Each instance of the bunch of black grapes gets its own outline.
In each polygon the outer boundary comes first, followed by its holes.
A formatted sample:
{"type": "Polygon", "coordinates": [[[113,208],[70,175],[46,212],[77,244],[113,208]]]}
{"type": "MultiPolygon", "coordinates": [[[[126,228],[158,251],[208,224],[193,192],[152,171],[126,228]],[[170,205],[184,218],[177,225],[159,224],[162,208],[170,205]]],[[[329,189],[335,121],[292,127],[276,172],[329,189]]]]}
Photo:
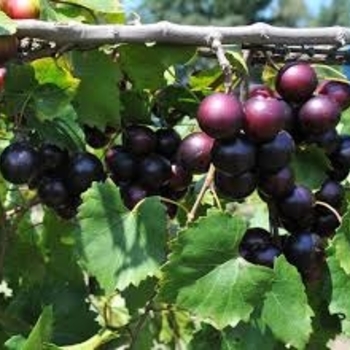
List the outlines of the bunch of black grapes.
{"type": "Polygon", "coordinates": [[[65,219],[69,219],[75,216],[77,208],[80,203],[80,195],[89,188],[94,181],[104,181],[106,177],[103,165],[99,159],[93,154],[88,152],[80,152],[69,154],[67,150],[60,148],[53,144],[42,144],[38,148],[26,141],[14,142],[4,149],[0,157],[0,170],[4,179],[13,184],[18,185],[22,185],[26,184],[32,189],[36,189],[41,202],[56,211],[58,215],[65,219]]]}
{"type": "Polygon", "coordinates": [[[188,168],[184,168],[177,160],[177,155],[181,150],[183,142],[179,134],[172,128],[160,128],[155,131],[148,126],[135,124],[127,127],[123,130],[122,137],[122,144],[113,146],[106,151],[105,162],[111,178],[120,188],[121,196],[125,206],[131,210],[144,198],[157,195],[170,200],[168,201],[163,201],[168,213],[170,217],[174,217],[177,212],[177,205],[173,203],[178,201],[186,194],[188,187],[192,181],[192,173],[188,168]]]}
{"type": "MultiPolygon", "coordinates": [[[[215,93],[206,97],[200,104],[197,114],[197,118],[200,128],[212,139],[207,141],[203,151],[209,153],[210,160],[215,167],[214,181],[217,192],[222,196],[232,200],[242,200],[257,190],[260,196],[273,210],[277,219],[277,225],[286,229],[290,235],[277,239],[261,228],[248,229],[241,243],[241,255],[251,262],[272,267],[274,259],[283,252],[287,259],[302,272],[306,272],[321,253],[321,237],[331,237],[339,225],[336,212],[341,213],[344,199],[344,190],[340,182],[346,178],[350,169],[350,135],[338,135],[336,127],[340,119],[342,111],[350,106],[350,85],[344,82],[334,81],[326,81],[319,84],[316,73],[310,65],[304,62],[291,62],[281,68],[276,77],[275,91],[263,86],[257,86],[251,90],[248,99],[242,103],[234,94],[215,93]],[[329,158],[332,167],[329,171],[328,177],[316,193],[301,184],[296,183],[290,162],[297,147],[306,147],[311,144],[321,147],[329,158]]],[[[192,167],[201,164],[200,158],[191,160],[192,167]]]]}

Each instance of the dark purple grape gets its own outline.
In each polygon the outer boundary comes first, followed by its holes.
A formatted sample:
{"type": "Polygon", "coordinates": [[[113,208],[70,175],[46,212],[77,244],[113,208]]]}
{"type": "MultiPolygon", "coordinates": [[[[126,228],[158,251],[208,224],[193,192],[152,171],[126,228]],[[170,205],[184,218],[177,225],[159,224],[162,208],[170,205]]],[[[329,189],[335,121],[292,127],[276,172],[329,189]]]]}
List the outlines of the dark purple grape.
{"type": "Polygon", "coordinates": [[[249,137],[255,141],[260,142],[268,141],[272,139],[284,128],[286,119],[285,112],[285,106],[281,101],[275,98],[262,98],[256,97],[247,100],[244,106],[245,113],[244,124],[244,130],[249,137]]]}
{"type": "Polygon", "coordinates": [[[212,152],[212,162],[216,168],[231,175],[236,176],[251,170],[255,166],[256,160],[256,149],[253,143],[249,141],[246,137],[242,136],[232,140],[216,140],[213,147],[212,152]]]}
{"type": "Polygon", "coordinates": [[[157,137],[153,130],[148,127],[141,125],[134,125],[127,127],[124,131],[122,135],[122,139],[123,145],[127,151],[139,156],[144,155],[150,154],[155,150],[157,142],[157,137]]]}
{"type": "Polygon", "coordinates": [[[121,146],[114,146],[107,150],[105,157],[105,161],[108,169],[112,174],[113,179],[117,184],[131,181],[136,178],[137,172],[137,161],[134,155],[127,151],[121,146]]]}
{"type": "Polygon", "coordinates": [[[283,108],[283,115],[284,123],[284,127],[283,129],[289,132],[293,130],[297,121],[297,117],[294,109],[285,101],[281,99],[279,99],[279,101],[281,104],[283,108]]]}
{"type": "Polygon", "coordinates": [[[73,219],[77,214],[78,210],[77,206],[76,206],[68,204],[67,205],[63,205],[56,208],[55,209],[56,214],[63,219],[68,220],[73,219]]]}
{"type": "Polygon", "coordinates": [[[261,144],[258,148],[257,155],[257,159],[258,169],[262,172],[275,172],[284,167],[288,165],[291,160],[293,153],[295,149],[295,145],[293,139],[287,131],[281,131],[275,138],[268,142],[261,144]]]}
{"type": "Polygon", "coordinates": [[[281,249],[276,246],[271,244],[271,245],[265,247],[261,249],[256,251],[249,256],[247,260],[254,264],[260,265],[268,267],[273,268],[274,262],[277,257],[282,253],[281,249]]]}
{"type": "Polygon", "coordinates": [[[121,197],[125,206],[126,207],[130,210],[132,210],[135,206],[138,203],[149,195],[148,191],[143,187],[137,184],[129,184],[131,185],[126,185],[121,187],[120,190],[121,197]]]}
{"type": "Polygon", "coordinates": [[[185,196],[187,193],[187,188],[182,190],[174,190],[168,186],[170,185],[168,184],[162,187],[161,187],[159,192],[160,196],[176,201],[180,200],[185,197],[185,196]]]}
{"type": "Polygon", "coordinates": [[[176,157],[178,163],[191,172],[195,174],[200,174],[204,173],[208,170],[211,160],[211,152],[213,145],[214,140],[209,136],[203,132],[194,132],[183,139],[178,149],[176,157]]]}
{"type": "Polygon", "coordinates": [[[139,161],[138,169],[140,184],[149,189],[157,189],[164,185],[171,177],[171,164],[169,160],[157,154],[152,154],[147,156],[139,161]]]}
{"type": "Polygon", "coordinates": [[[339,81],[335,80],[329,80],[321,83],[319,88],[318,91],[319,94],[325,95],[334,100],[340,107],[343,110],[347,109],[350,105],[350,86],[348,82],[339,81]]]}
{"type": "Polygon", "coordinates": [[[86,124],[83,128],[85,136],[86,143],[91,147],[97,149],[105,147],[109,142],[110,138],[107,134],[96,127],[91,127],[87,125],[86,124]]]}
{"type": "Polygon", "coordinates": [[[341,110],[337,104],[332,100],[326,96],[320,95],[311,98],[306,102],[302,106],[299,111],[298,115],[301,127],[308,133],[315,134],[319,134],[324,133],[332,129],[336,126],[340,119],[341,110]]]}
{"type": "Polygon", "coordinates": [[[307,187],[300,185],[296,185],[290,195],[286,197],[279,202],[279,209],[282,215],[287,218],[294,220],[300,220],[312,214],[314,202],[314,197],[311,191],[307,187]]]}
{"type": "Polygon", "coordinates": [[[284,216],[281,213],[279,216],[280,226],[284,228],[286,230],[291,233],[295,233],[311,229],[314,222],[314,220],[313,211],[308,213],[301,217],[297,220],[296,219],[284,216]]]}
{"type": "Polygon", "coordinates": [[[49,207],[55,208],[65,204],[69,198],[69,193],[63,180],[58,178],[45,178],[40,181],[38,188],[38,194],[41,202],[49,207]]]}
{"type": "Polygon", "coordinates": [[[254,252],[252,251],[260,250],[271,244],[272,240],[270,233],[266,230],[262,228],[258,227],[255,227],[247,229],[240,243],[239,247],[239,251],[242,256],[241,251],[254,252]]]}
{"type": "Polygon", "coordinates": [[[217,139],[235,137],[238,133],[243,125],[244,113],[241,103],[235,96],[222,93],[215,93],[208,96],[200,103],[197,113],[197,120],[201,129],[210,136],[217,139]]]}
{"type": "Polygon", "coordinates": [[[337,129],[332,129],[320,134],[311,134],[306,140],[307,143],[311,144],[313,143],[324,150],[327,155],[329,155],[335,152],[339,149],[341,143],[341,139],[336,130],[337,129]]]}
{"type": "Polygon", "coordinates": [[[350,167],[350,136],[348,135],[341,135],[340,145],[338,149],[335,152],[330,155],[330,159],[333,165],[344,165],[344,167],[350,167]]]}
{"type": "Polygon", "coordinates": [[[259,181],[259,188],[267,195],[276,198],[280,199],[289,195],[293,191],[295,184],[295,180],[293,172],[289,166],[282,168],[275,173],[267,174],[261,174],[259,181]]]}
{"type": "Polygon", "coordinates": [[[180,165],[175,163],[171,165],[171,175],[168,184],[169,188],[175,191],[181,191],[187,189],[190,184],[192,183],[192,179],[193,177],[191,173],[180,165]]]}
{"type": "Polygon", "coordinates": [[[157,141],[156,152],[161,155],[169,159],[171,159],[174,157],[181,142],[181,138],[180,136],[174,129],[170,128],[167,128],[163,129],[158,129],[156,132],[157,141]]]}
{"type": "Polygon", "coordinates": [[[318,205],[315,210],[315,214],[313,227],[313,231],[319,235],[321,237],[332,237],[335,233],[336,230],[340,225],[339,221],[335,214],[328,210],[329,211],[322,210],[318,210],[318,205]]]}
{"type": "Polygon", "coordinates": [[[345,196],[345,192],[343,186],[338,182],[333,180],[327,179],[322,185],[319,191],[315,193],[316,199],[316,200],[324,202],[328,204],[334,208],[338,210],[342,207],[343,201],[345,196]]]}
{"type": "Polygon", "coordinates": [[[315,71],[308,63],[302,62],[291,62],[284,65],[279,71],[276,77],[276,91],[280,94],[282,98],[289,102],[298,102],[305,101],[311,97],[316,88],[318,83],[317,76],[315,71]]]}
{"type": "Polygon", "coordinates": [[[94,181],[101,181],[105,180],[106,175],[105,175],[102,163],[96,156],[90,153],[86,152],[82,152],[76,154],[71,158],[68,170],[66,179],[70,192],[74,194],[79,194],[83,192],[89,188],[94,181]]]}
{"type": "Polygon", "coordinates": [[[249,87],[249,92],[248,96],[249,98],[256,97],[268,98],[275,97],[275,95],[274,91],[267,86],[266,85],[258,84],[251,84],[249,87]]]}
{"type": "Polygon", "coordinates": [[[58,173],[62,173],[66,168],[69,161],[69,156],[67,151],[55,145],[51,144],[44,144],[40,147],[39,151],[40,163],[40,167],[41,171],[46,172],[51,172],[58,173]]]}
{"type": "Polygon", "coordinates": [[[215,186],[219,194],[230,199],[234,200],[238,200],[243,199],[251,194],[255,189],[257,184],[256,181],[256,175],[251,172],[246,172],[236,177],[216,170],[214,180],[215,186]]]}
{"type": "Polygon", "coordinates": [[[337,162],[338,161],[332,161],[331,159],[332,168],[327,173],[330,179],[340,182],[346,179],[349,174],[350,170],[350,166],[346,164],[337,162]]]}
{"type": "Polygon", "coordinates": [[[309,269],[312,263],[316,258],[319,253],[319,248],[320,242],[319,238],[316,234],[309,232],[301,232],[301,233],[290,235],[286,240],[283,248],[283,252],[289,262],[290,263],[298,268],[302,273],[309,269]]]}
{"type": "Polygon", "coordinates": [[[38,171],[40,158],[37,151],[29,144],[25,142],[15,142],[5,148],[2,153],[0,157],[0,170],[2,175],[5,180],[16,185],[28,183],[35,176],[38,171]]]}

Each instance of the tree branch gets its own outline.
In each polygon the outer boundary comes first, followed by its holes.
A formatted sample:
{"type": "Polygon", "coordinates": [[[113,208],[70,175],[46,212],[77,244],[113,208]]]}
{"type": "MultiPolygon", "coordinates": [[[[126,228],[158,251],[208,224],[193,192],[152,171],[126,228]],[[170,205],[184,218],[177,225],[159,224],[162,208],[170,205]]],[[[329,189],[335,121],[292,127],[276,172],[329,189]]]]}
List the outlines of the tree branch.
{"type": "Polygon", "coordinates": [[[247,26],[225,27],[180,25],[164,21],[153,24],[137,25],[91,25],[72,22],[68,23],[37,21],[39,20],[17,20],[17,36],[42,39],[62,44],[93,45],[123,43],[136,43],[153,42],[173,44],[182,44],[198,46],[210,46],[213,36],[218,38],[222,44],[260,44],[313,45],[332,45],[343,46],[350,43],[350,27],[342,27],[338,26],[318,28],[295,28],[277,27],[262,23],[257,23],[247,26]]]}

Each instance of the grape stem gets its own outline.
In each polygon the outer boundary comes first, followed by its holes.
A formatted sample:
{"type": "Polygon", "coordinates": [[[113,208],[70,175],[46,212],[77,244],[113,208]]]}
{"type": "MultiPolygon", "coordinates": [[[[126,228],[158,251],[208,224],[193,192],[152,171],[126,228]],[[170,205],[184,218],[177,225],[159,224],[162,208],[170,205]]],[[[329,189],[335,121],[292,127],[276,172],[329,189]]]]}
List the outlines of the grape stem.
{"type": "Polygon", "coordinates": [[[342,224],[342,218],[340,214],[339,214],[337,210],[327,203],[322,201],[317,201],[316,200],[315,205],[319,205],[324,207],[333,213],[337,219],[340,225],[342,224]]]}
{"type": "MultiPolygon", "coordinates": [[[[241,79],[240,90],[239,95],[240,93],[240,99],[243,104],[248,98],[249,94],[249,77],[248,72],[245,72],[242,77],[241,79]]],[[[249,67],[249,65],[251,57],[251,51],[249,50],[244,50],[243,53],[243,58],[246,63],[247,67],[249,67]]]]}
{"type": "Polygon", "coordinates": [[[206,177],[194,204],[191,209],[188,215],[187,216],[187,223],[191,222],[195,219],[197,211],[200,206],[202,200],[208,188],[210,188],[211,184],[213,183],[215,168],[213,164],[211,164],[206,176],[206,177]]]}
{"type": "Polygon", "coordinates": [[[225,51],[221,42],[219,38],[214,36],[211,45],[212,49],[215,53],[220,66],[224,74],[224,81],[225,91],[226,93],[230,93],[232,89],[233,75],[233,71],[231,63],[229,61],[226,56],[225,51]]]}
{"type": "Polygon", "coordinates": [[[210,190],[212,194],[214,199],[217,206],[220,211],[223,211],[223,208],[220,201],[219,197],[217,193],[214,185],[212,181],[210,185],[210,190]]]}
{"type": "Polygon", "coordinates": [[[276,212],[276,208],[274,204],[270,202],[269,204],[268,202],[269,221],[270,225],[270,231],[273,237],[277,237],[279,235],[278,230],[278,216],[276,212]]]}
{"type": "Polygon", "coordinates": [[[183,205],[182,204],[168,198],[164,197],[160,197],[161,201],[171,204],[175,205],[181,209],[188,215],[189,213],[188,209],[183,205]]]}

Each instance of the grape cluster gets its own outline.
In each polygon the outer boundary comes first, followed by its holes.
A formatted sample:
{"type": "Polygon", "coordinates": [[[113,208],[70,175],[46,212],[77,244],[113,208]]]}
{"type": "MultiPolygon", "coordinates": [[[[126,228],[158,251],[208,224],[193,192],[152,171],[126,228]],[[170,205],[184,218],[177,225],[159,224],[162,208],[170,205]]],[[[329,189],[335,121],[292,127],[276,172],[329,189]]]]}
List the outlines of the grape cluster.
{"type": "Polygon", "coordinates": [[[158,195],[170,201],[164,200],[164,204],[170,217],[175,217],[177,210],[177,206],[172,202],[177,201],[185,195],[188,187],[192,181],[192,172],[185,168],[177,161],[176,156],[181,150],[186,140],[182,141],[180,136],[173,128],[161,128],[155,131],[147,126],[143,125],[130,125],[123,130],[122,139],[122,144],[113,146],[106,151],[105,162],[111,178],[120,188],[122,198],[126,207],[130,209],[134,208],[137,203],[148,196],[158,195]]]}
{"type": "Polygon", "coordinates": [[[35,147],[26,141],[17,141],[12,143],[4,149],[0,157],[0,170],[4,179],[13,184],[18,185],[22,185],[26,184],[32,189],[36,189],[39,197],[42,203],[55,210],[59,216],[67,219],[73,217],[80,202],[80,197],[81,193],[88,189],[94,181],[104,181],[106,177],[103,165],[99,159],[93,154],[88,152],[79,152],[71,154],[55,145],[51,144],[42,144],[39,148],[35,147]]]}
{"type": "MultiPolygon", "coordinates": [[[[210,160],[215,167],[214,183],[218,194],[231,200],[242,200],[256,190],[276,216],[276,225],[288,231],[290,235],[276,238],[262,228],[252,228],[247,231],[242,241],[240,249],[242,256],[249,261],[272,267],[274,258],[283,253],[289,261],[304,273],[312,266],[312,262],[320,256],[322,238],[332,236],[339,225],[337,213],[341,213],[344,199],[344,190],[340,182],[346,178],[350,169],[350,135],[339,135],[336,128],[341,116],[341,112],[350,106],[350,84],[338,81],[325,81],[319,84],[316,72],[310,65],[304,62],[293,62],[285,65],[278,72],[275,83],[275,91],[260,84],[252,88],[246,101],[242,102],[233,94],[215,93],[208,96],[201,102],[197,114],[198,125],[213,141],[211,151],[209,141],[204,152],[208,152],[210,160]],[[316,193],[301,184],[296,183],[290,163],[296,149],[306,147],[313,144],[323,149],[332,166],[328,173],[328,177],[316,193]]],[[[196,167],[196,161],[192,158],[192,167],[196,167]]]]}

